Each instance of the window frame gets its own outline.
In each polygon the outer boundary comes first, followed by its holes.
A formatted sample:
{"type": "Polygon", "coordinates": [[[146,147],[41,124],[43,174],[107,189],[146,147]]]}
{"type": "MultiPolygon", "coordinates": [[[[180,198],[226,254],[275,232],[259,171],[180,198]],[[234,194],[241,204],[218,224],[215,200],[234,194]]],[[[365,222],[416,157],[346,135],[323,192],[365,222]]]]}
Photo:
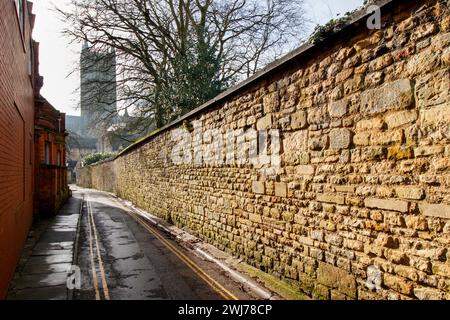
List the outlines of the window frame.
{"type": "Polygon", "coordinates": [[[51,142],[49,141],[45,141],[44,146],[44,164],[49,165],[51,165],[51,142]]]}
{"type": "Polygon", "coordinates": [[[62,166],[62,154],[60,150],[58,150],[57,153],[57,166],[62,166]]]}
{"type": "Polygon", "coordinates": [[[16,11],[17,22],[18,22],[21,39],[24,51],[25,53],[26,51],[25,36],[25,27],[26,11],[25,7],[26,3],[26,0],[11,0],[14,2],[14,6],[16,11]]]}
{"type": "Polygon", "coordinates": [[[30,39],[30,47],[27,57],[28,55],[28,74],[32,80],[33,71],[34,65],[34,54],[33,41],[34,40],[30,39]]]}

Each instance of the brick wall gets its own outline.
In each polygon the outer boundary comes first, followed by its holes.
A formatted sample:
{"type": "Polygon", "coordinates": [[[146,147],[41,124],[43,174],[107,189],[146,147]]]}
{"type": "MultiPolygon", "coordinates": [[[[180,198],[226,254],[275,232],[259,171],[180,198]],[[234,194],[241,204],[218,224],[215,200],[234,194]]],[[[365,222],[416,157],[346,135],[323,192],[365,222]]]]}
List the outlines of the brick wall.
{"type": "Polygon", "coordinates": [[[449,71],[450,59],[450,13],[445,1],[390,1],[382,8],[383,26],[382,30],[367,30],[365,18],[357,19],[341,32],[313,46],[307,46],[288,59],[189,115],[123,152],[114,161],[80,169],[77,174],[81,185],[113,191],[141,207],[186,229],[218,247],[242,258],[250,264],[293,284],[313,298],[354,299],[450,299],[450,127],[449,71]],[[254,130],[269,130],[270,139],[255,140],[254,130]],[[224,144],[220,152],[210,154],[207,146],[224,144]],[[226,135],[229,130],[235,133],[241,130],[250,134],[226,135]]]}
{"type": "Polygon", "coordinates": [[[35,195],[34,212],[43,216],[55,215],[67,199],[69,195],[69,191],[67,183],[67,176],[65,140],[67,134],[65,130],[65,114],[61,113],[52,106],[46,99],[40,97],[36,99],[35,108],[35,195]],[[49,162],[46,164],[45,145],[48,144],[49,152],[49,162]],[[58,152],[60,157],[58,162],[58,152]]]}
{"type": "Polygon", "coordinates": [[[29,22],[33,19],[28,13],[29,2],[24,3],[25,17],[24,30],[21,32],[14,2],[10,0],[1,0],[0,5],[0,135],[0,298],[5,296],[9,281],[12,276],[19,255],[32,219],[32,208],[33,190],[32,186],[33,162],[33,125],[34,107],[32,78],[29,74],[29,65],[31,34],[31,26],[29,22]]]}

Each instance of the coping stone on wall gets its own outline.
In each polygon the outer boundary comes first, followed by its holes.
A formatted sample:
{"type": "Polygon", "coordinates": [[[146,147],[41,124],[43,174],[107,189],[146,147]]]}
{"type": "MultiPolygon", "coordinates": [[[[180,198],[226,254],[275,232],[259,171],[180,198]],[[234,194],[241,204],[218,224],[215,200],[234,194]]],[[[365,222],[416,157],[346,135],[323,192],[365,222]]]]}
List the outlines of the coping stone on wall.
{"type": "MultiPolygon", "coordinates": [[[[285,68],[290,64],[298,61],[302,58],[306,57],[315,50],[319,50],[326,46],[326,43],[344,35],[352,34],[351,29],[359,27],[361,23],[366,24],[366,20],[372,13],[367,13],[367,9],[365,5],[362,8],[351,15],[346,26],[317,43],[313,44],[307,42],[279,59],[269,64],[252,76],[233,87],[227,90],[186,114],[137,141],[120,152],[115,158],[117,158],[130,152],[161,133],[181,123],[185,120],[194,116],[201,112],[213,107],[233,95],[245,89],[265,77],[273,74],[285,68]]],[[[379,0],[373,2],[383,11],[388,10],[392,4],[403,1],[399,0],[379,0]]]]}

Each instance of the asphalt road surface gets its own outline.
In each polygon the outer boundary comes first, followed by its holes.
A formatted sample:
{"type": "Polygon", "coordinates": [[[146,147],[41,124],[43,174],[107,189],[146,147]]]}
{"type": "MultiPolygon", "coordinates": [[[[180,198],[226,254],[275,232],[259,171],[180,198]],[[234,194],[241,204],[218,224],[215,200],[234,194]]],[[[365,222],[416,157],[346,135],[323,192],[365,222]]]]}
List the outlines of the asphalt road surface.
{"type": "Polygon", "coordinates": [[[84,195],[80,232],[78,244],[78,265],[81,271],[81,288],[74,293],[74,299],[95,299],[99,300],[134,299],[175,299],[188,300],[197,299],[201,300],[218,299],[255,299],[256,297],[241,290],[242,286],[231,279],[218,267],[214,264],[198,257],[189,250],[184,248],[165,234],[150,224],[109,194],[88,189],[79,189],[84,195]]]}

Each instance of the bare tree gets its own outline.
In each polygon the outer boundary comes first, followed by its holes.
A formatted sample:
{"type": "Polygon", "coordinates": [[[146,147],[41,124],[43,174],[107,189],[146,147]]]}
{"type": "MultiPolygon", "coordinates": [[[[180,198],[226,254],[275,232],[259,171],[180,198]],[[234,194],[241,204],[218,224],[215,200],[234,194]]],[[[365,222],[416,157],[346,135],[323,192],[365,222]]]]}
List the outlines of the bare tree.
{"type": "MultiPolygon", "coordinates": [[[[230,86],[256,72],[259,68],[297,46],[304,34],[303,0],[97,0],[72,0],[72,10],[60,13],[67,22],[65,33],[74,40],[87,42],[92,50],[103,52],[114,49],[116,57],[117,83],[117,93],[115,100],[121,110],[131,108],[135,120],[134,127],[146,131],[151,123],[159,127],[213,97],[230,86]]],[[[97,87],[96,91],[104,93],[109,88],[104,84],[97,87]]],[[[104,116],[110,108],[106,107],[99,114],[104,116]]],[[[96,99],[102,99],[102,94],[91,94],[96,99]]],[[[106,101],[103,106],[109,105],[112,101],[106,101]]]]}

